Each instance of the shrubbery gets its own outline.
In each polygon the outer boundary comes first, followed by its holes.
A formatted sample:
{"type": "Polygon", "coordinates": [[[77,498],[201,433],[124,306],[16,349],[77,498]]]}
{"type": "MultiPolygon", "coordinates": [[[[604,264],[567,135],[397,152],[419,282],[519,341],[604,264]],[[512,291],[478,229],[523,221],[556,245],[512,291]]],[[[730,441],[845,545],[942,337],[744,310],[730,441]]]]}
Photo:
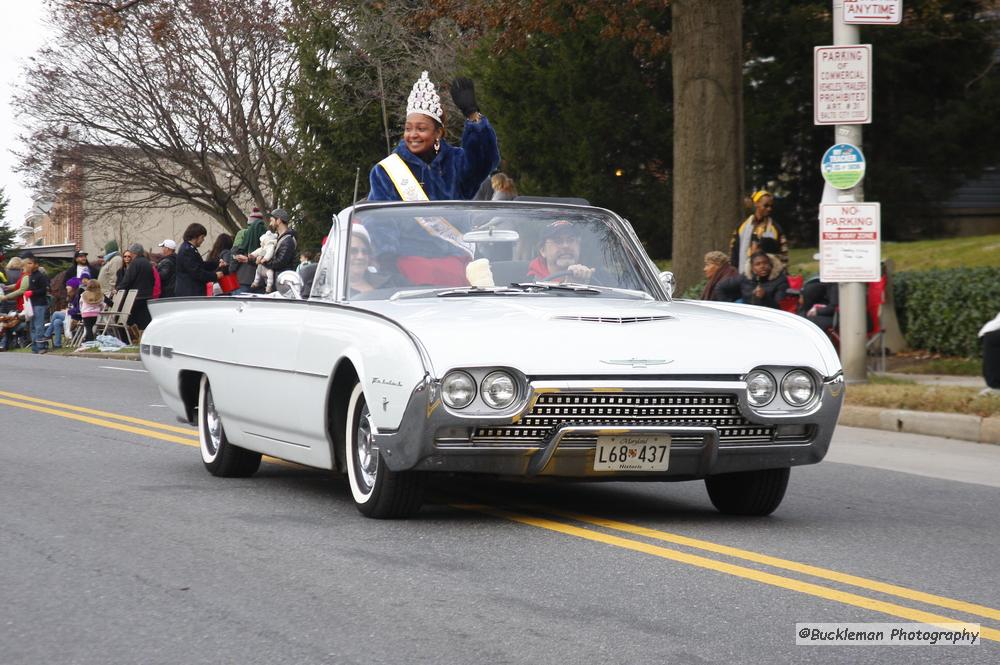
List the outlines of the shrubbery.
{"type": "Polygon", "coordinates": [[[894,294],[899,321],[907,341],[911,347],[949,355],[973,357],[982,354],[977,334],[980,328],[1000,311],[1000,268],[959,268],[958,269],[902,272],[894,274],[894,294]]]}

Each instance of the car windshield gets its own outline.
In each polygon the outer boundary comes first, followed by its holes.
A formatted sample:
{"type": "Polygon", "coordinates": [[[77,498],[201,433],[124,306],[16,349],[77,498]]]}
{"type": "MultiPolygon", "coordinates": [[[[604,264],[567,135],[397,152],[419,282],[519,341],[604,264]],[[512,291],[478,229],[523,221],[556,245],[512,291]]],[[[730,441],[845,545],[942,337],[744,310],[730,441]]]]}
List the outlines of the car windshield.
{"type": "Polygon", "coordinates": [[[593,209],[515,204],[392,206],[358,210],[354,213],[347,259],[347,293],[350,300],[414,298],[542,295],[554,297],[590,297],[651,298],[649,285],[638,267],[636,253],[620,222],[607,213],[593,209]]]}

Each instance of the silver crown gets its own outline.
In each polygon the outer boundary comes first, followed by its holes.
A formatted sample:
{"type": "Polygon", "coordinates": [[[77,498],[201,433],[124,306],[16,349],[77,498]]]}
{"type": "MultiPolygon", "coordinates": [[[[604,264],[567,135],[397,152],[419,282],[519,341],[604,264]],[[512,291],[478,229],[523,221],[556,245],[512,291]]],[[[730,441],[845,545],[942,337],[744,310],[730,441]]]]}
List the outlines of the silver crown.
{"type": "Polygon", "coordinates": [[[439,95],[436,90],[434,84],[429,80],[427,71],[423,71],[418,81],[414,84],[408,99],[406,114],[417,113],[423,114],[435,119],[438,123],[442,123],[442,109],[439,95]]]}

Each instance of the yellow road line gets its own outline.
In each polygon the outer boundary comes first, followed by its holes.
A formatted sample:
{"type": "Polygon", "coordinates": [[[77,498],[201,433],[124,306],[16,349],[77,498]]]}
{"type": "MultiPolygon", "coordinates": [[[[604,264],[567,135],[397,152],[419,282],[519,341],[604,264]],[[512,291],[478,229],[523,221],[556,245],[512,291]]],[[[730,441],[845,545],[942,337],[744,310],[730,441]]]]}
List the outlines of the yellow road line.
{"type": "MultiPolygon", "coordinates": [[[[27,401],[16,401],[0,398],[0,404],[16,407],[87,423],[98,426],[150,437],[193,447],[200,447],[200,443],[196,432],[189,429],[171,428],[190,434],[192,438],[184,438],[156,431],[93,417],[60,410],[31,403],[27,401]]],[[[122,420],[160,425],[154,422],[126,416],[68,405],[61,405],[66,407],[94,413],[103,413],[122,420]]],[[[301,465],[284,460],[263,455],[262,460],[268,463],[296,467],[301,465]]],[[[19,399],[24,399],[51,404],[59,403],[18,395],[19,399]]],[[[0,390],[0,395],[13,395],[0,390]]],[[[170,428],[171,426],[159,425],[163,427],[170,428]]]]}
{"type": "Polygon", "coordinates": [[[182,437],[166,433],[93,417],[81,414],[73,413],[31,403],[0,398],[0,404],[6,405],[61,417],[103,427],[186,445],[195,446],[199,445],[197,438],[182,437]]]}
{"type": "MultiPolygon", "coordinates": [[[[528,525],[649,554],[868,609],[907,619],[928,623],[955,623],[953,619],[805,582],[674,550],[588,530],[542,518],[527,516],[485,506],[461,504],[454,507],[477,511],[528,525]]],[[[856,576],[706,541],[603,518],[539,507],[539,510],[592,525],[725,555],[813,576],[992,619],[1000,619],[1000,611],[984,606],[917,591],[856,576]]],[[[0,400],[1,404],[65,418],[98,426],[194,447],[200,446],[194,431],[118,414],[65,404],[0,390],[0,395],[16,398],[0,400]],[[86,413],[187,433],[187,438],[91,416],[86,413]],[[43,405],[58,406],[71,411],[62,410],[43,405]]],[[[1000,631],[983,627],[982,638],[1000,642],[1000,631]]],[[[294,464],[283,460],[264,456],[264,461],[286,465],[294,464]]]]}
{"type": "Polygon", "coordinates": [[[862,588],[995,620],[1000,620],[1000,610],[976,604],[918,591],[900,586],[882,582],[737,548],[604,518],[591,516],[532,505],[533,510],[547,513],[601,527],[725,555],[777,568],[801,573],[862,588]]]}
{"type": "Polygon", "coordinates": [[[38,404],[113,419],[162,430],[197,436],[197,434],[192,428],[169,425],[147,420],[84,407],[77,406],[25,395],[0,390],[0,396],[16,400],[38,404]]]}
{"type": "MultiPolygon", "coordinates": [[[[524,515],[477,504],[452,504],[457,508],[474,511],[587,540],[638,552],[774,586],[911,621],[933,624],[945,624],[964,623],[959,620],[892,603],[887,602],[802,581],[659,546],[606,534],[543,518],[524,515]]],[[[993,641],[1000,642],[1000,630],[985,627],[981,627],[981,638],[993,641]]]]}

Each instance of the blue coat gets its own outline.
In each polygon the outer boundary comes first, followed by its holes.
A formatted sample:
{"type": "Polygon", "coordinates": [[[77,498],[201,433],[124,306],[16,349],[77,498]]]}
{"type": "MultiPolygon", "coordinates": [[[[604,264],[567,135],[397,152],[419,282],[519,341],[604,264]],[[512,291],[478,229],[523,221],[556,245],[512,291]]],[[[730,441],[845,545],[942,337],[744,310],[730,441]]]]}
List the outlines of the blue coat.
{"type": "MultiPolygon", "coordinates": [[[[453,147],[442,139],[440,151],[429,165],[411,152],[401,140],[394,152],[400,156],[418,180],[430,200],[472,200],[481,184],[499,164],[500,158],[496,134],[486,118],[482,117],[479,122],[466,121],[463,133],[461,148],[453,147]]],[[[370,171],[370,191],[367,200],[376,201],[401,200],[394,184],[382,167],[377,164],[370,171]]]]}

